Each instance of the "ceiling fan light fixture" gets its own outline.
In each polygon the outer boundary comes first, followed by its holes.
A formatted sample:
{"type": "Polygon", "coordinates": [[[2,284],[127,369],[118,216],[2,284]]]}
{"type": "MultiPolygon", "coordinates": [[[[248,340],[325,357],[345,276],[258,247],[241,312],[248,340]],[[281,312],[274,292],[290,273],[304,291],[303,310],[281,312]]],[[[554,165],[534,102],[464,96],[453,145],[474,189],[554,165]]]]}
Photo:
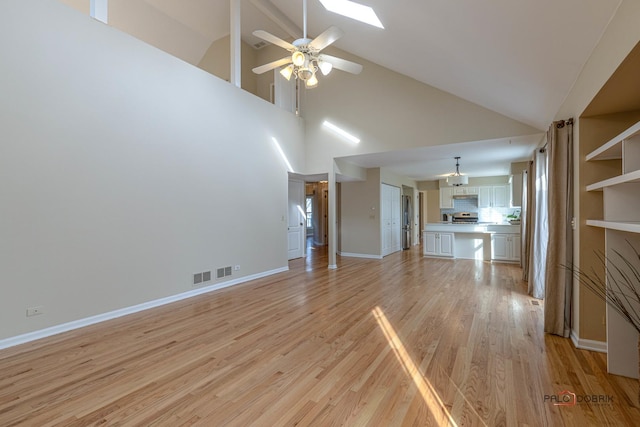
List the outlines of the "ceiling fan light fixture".
{"type": "Polygon", "coordinates": [[[316,78],[315,73],[306,81],[306,87],[310,89],[313,88],[317,87],[318,83],[318,79],[316,78]]]}
{"type": "Polygon", "coordinates": [[[313,71],[308,68],[300,68],[297,73],[298,78],[303,81],[306,81],[314,77],[314,75],[313,71]]]}
{"type": "Polygon", "coordinates": [[[458,186],[467,185],[468,183],[468,176],[464,175],[461,175],[459,171],[459,159],[462,157],[455,157],[456,161],[456,172],[447,177],[446,181],[449,186],[458,186]]]}
{"type": "Polygon", "coordinates": [[[294,68],[293,65],[290,65],[280,70],[280,74],[288,81],[290,80],[293,73],[294,68]]]}
{"type": "Polygon", "coordinates": [[[305,54],[299,51],[295,51],[292,55],[292,61],[294,65],[299,67],[305,64],[306,58],[305,54]]]}
{"type": "Polygon", "coordinates": [[[330,73],[333,67],[333,65],[329,62],[320,60],[319,62],[318,60],[318,66],[323,75],[326,76],[330,73]]]}

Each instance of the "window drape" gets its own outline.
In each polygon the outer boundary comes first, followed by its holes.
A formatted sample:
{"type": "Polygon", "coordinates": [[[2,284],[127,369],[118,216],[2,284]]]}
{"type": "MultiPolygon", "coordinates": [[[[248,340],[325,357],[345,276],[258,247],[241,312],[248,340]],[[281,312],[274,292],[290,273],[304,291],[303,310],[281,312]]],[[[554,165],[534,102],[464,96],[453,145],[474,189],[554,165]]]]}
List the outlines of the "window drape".
{"type": "Polygon", "coordinates": [[[544,323],[545,332],[568,337],[571,329],[571,310],[572,272],[566,266],[572,265],[573,259],[573,232],[572,228],[573,212],[573,120],[553,122],[547,135],[548,171],[548,229],[549,233],[546,257],[544,323]]]}
{"type": "Polygon", "coordinates": [[[534,194],[531,201],[532,222],[531,226],[529,260],[528,283],[528,288],[529,294],[536,298],[541,299],[545,299],[545,282],[547,249],[549,237],[548,222],[548,204],[547,153],[545,148],[536,152],[533,163],[533,170],[534,174],[533,181],[534,194]]]}

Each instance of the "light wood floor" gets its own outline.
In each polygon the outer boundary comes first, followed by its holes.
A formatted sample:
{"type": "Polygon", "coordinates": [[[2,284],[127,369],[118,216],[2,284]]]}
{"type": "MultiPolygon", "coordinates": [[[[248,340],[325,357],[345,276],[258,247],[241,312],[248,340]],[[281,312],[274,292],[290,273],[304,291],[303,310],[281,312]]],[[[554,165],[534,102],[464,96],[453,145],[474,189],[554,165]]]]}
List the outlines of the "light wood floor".
{"type": "Polygon", "coordinates": [[[87,426],[91,425],[162,426],[274,426],[289,425],[402,426],[448,425],[471,426],[540,426],[639,425],[638,381],[606,374],[606,355],[574,349],[570,341],[542,333],[542,305],[533,305],[517,266],[462,260],[425,259],[417,248],[388,256],[383,261],[341,258],[338,271],[327,270],[325,253],[292,262],[288,272],[0,352],[0,426],[87,426]],[[614,402],[580,403],[574,406],[556,406],[544,398],[568,390],[579,395],[610,395],[614,402]]]}

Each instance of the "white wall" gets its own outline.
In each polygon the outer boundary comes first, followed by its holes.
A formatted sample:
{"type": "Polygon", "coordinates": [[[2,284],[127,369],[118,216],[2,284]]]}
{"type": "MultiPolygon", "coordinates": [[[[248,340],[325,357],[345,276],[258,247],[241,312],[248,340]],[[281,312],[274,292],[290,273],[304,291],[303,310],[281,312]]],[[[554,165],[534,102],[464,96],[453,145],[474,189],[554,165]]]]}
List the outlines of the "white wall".
{"type": "Polygon", "coordinates": [[[230,265],[242,265],[233,278],[286,268],[287,169],[270,139],[276,136],[296,170],[304,170],[303,129],[300,119],[199,69],[51,0],[6,0],[0,3],[0,248],[0,339],[191,290],[193,273],[230,265]],[[44,315],[26,318],[25,308],[43,305],[44,315]]]}
{"type": "Polygon", "coordinates": [[[329,48],[328,53],[363,64],[364,68],[361,74],[356,76],[338,70],[332,71],[329,76],[321,76],[317,89],[305,90],[306,96],[302,111],[305,123],[307,149],[306,153],[308,173],[321,173],[330,170],[331,160],[336,157],[472,141],[539,133],[539,130],[447,93],[342,51],[329,48]],[[328,120],[360,138],[360,144],[352,144],[322,127],[323,120],[328,120]]]}
{"type": "Polygon", "coordinates": [[[341,253],[356,254],[367,256],[380,257],[382,253],[381,225],[381,168],[371,168],[366,170],[367,180],[360,182],[342,182],[341,187],[340,214],[341,236],[341,253]]]}

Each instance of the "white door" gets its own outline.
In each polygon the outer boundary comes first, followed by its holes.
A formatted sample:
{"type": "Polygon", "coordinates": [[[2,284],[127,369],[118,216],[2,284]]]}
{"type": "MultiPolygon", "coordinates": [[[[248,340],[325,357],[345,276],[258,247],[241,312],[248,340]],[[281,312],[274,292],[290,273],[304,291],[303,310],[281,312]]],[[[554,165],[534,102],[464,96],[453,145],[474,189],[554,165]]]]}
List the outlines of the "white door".
{"type": "Polygon", "coordinates": [[[391,187],[384,184],[381,187],[381,221],[382,255],[385,256],[392,252],[392,220],[391,191],[391,187]]]}
{"type": "Polygon", "coordinates": [[[381,227],[382,241],[382,255],[384,256],[402,249],[401,234],[401,205],[400,188],[385,184],[381,184],[381,215],[382,223],[381,227]]]}
{"type": "Polygon", "coordinates": [[[288,260],[302,257],[304,252],[305,235],[304,216],[304,182],[295,180],[289,180],[288,189],[288,260]]]}
{"type": "Polygon", "coordinates": [[[399,187],[389,187],[392,189],[391,193],[392,231],[392,252],[401,251],[402,249],[402,213],[401,215],[402,205],[401,192],[399,187]]]}

